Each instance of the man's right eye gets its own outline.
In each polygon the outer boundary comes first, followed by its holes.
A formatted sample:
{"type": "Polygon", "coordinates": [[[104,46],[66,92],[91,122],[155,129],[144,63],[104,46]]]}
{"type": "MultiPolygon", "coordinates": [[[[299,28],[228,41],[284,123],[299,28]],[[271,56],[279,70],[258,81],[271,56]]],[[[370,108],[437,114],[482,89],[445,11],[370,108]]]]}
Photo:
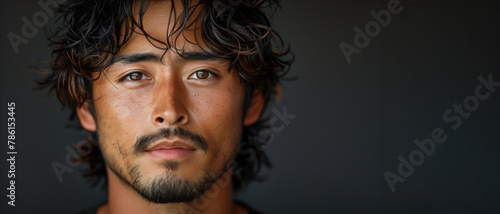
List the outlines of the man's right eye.
{"type": "Polygon", "coordinates": [[[148,77],[144,74],[140,72],[134,72],[130,73],[123,77],[122,80],[123,82],[123,80],[136,81],[142,80],[147,78],[148,77]]]}

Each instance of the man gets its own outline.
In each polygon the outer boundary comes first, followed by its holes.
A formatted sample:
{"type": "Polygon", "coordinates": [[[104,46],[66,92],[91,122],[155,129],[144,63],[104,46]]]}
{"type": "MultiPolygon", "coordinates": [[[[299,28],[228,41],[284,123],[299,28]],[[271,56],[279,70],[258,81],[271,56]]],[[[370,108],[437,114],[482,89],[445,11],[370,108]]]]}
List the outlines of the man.
{"type": "Polygon", "coordinates": [[[83,162],[90,165],[84,176],[95,183],[102,177],[106,177],[108,189],[108,201],[89,211],[94,213],[257,213],[253,209],[232,199],[232,193],[246,186],[249,181],[258,179],[257,175],[262,164],[271,165],[261,147],[268,140],[258,133],[263,128],[261,114],[269,99],[277,90],[279,78],[286,73],[291,62],[282,59],[289,51],[273,49],[273,38],[283,47],[282,39],[270,26],[269,20],[262,10],[265,6],[278,6],[277,1],[206,1],[111,0],[105,1],[68,1],[61,15],[62,25],[54,35],[50,36],[54,49],[53,72],[40,84],[54,90],[62,103],[74,109],[81,126],[89,133],[87,141],[77,146],[83,162]]]}

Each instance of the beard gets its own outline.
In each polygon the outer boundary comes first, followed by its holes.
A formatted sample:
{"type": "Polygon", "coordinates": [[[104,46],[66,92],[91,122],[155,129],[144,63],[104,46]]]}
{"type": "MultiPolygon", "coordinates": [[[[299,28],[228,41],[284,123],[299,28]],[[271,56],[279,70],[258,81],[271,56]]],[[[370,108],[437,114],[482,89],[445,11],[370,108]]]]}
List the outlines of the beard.
{"type": "MultiPolygon", "coordinates": [[[[154,177],[145,177],[141,172],[139,163],[126,164],[124,169],[117,165],[118,161],[115,159],[107,160],[105,159],[106,165],[125,185],[130,187],[134,190],[148,202],[164,204],[169,203],[191,202],[197,199],[228,171],[226,167],[230,163],[231,159],[226,159],[222,161],[223,165],[219,168],[221,172],[215,173],[206,167],[201,167],[202,172],[200,176],[193,180],[189,180],[176,173],[176,171],[180,164],[176,161],[164,161],[161,166],[164,172],[154,177]],[[131,180],[126,179],[127,177],[131,180]]],[[[159,138],[172,135],[177,136],[194,141],[199,148],[206,151],[207,149],[206,142],[202,137],[187,131],[178,128],[173,130],[163,129],[156,133],[140,138],[135,145],[133,157],[138,157],[137,155],[145,148],[159,138]]]]}
{"type": "Polygon", "coordinates": [[[193,181],[187,179],[180,176],[173,171],[178,167],[178,163],[174,162],[169,162],[164,165],[165,169],[165,173],[152,178],[146,178],[140,173],[138,164],[132,167],[131,168],[128,174],[132,177],[132,182],[128,181],[121,170],[116,170],[115,167],[108,163],[107,166],[125,185],[130,187],[138,193],[144,199],[149,202],[163,204],[170,203],[191,202],[197,199],[228,171],[227,170],[223,170],[217,174],[212,173],[209,169],[203,169],[203,176],[193,181]]]}
{"type": "Polygon", "coordinates": [[[146,179],[140,174],[138,165],[129,170],[134,182],[128,183],[134,190],[146,200],[153,203],[168,203],[191,202],[197,199],[217,181],[225,172],[225,170],[214,176],[208,169],[203,169],[203,176],[195,181],[191,181],[180,176],[171,170],[177,168],[177,163],[167,163],[165,167],[165,173],[153,178],[146,179]]]}
{"type": "MultiPolygon", "coordinates": [[[[203,170],[202,176],[194,181],[191,181],[175,173],[175,169],[179,166],[177,162],[166,162],[164,165],[166,172],[153,178],[146,178],[141,174],[139,165],[137,164],[130,168],[128,173],[131,177],[133,181],[128,181],[122,170],[116,170],[113,164],[107,163],[107,165],[112,172],[127,186],[131,187],[135,191],[144,199],[149,202],[161,204],[187,202],[191,202],[197,199],[201,196],[219,179],[227,172],[226,168],[217,174],[212,173],[211,171],[205,168],[203,170]]],[[[231,160],[227,160],[224,165],[225,167],[231,160]]]]}

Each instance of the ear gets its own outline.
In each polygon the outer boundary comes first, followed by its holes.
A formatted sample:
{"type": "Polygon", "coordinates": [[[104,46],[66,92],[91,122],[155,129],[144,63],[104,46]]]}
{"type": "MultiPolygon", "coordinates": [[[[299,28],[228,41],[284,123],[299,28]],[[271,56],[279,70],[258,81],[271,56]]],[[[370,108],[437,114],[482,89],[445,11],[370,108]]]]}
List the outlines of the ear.
{"type": "Polygon", "coordinates": [[[245,115],[244,122],[244,126],[248,126],[253,124],[257,122],[259,118],[264,106],[265,100],[261,92],[257,90],[254,90],[250,103],[245,115]]]}
{"type": "Polygon", "coordinates": [[[96,130],[96,123],[94,118],[90,110],[89,102],[87,100],[81,107],[77,108],[76,107],[76,112],[79,119],[80,123],[84,129],[88,131],[95,132],[96,130]]]}

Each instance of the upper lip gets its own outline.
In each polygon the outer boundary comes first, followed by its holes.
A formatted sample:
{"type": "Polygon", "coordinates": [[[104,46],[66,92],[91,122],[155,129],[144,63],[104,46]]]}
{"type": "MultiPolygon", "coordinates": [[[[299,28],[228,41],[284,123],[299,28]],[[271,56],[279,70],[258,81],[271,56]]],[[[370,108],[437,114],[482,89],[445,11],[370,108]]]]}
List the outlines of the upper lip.
{"type": "Polygon", "coordinates": [[[153,144],[153,146],[145,150],[147,151],[151,151],[163,149],[178,149],[195,150],[195,148],[184,142],[179,140],[168,141],[165,139],[157,143],[153,144]]]}

